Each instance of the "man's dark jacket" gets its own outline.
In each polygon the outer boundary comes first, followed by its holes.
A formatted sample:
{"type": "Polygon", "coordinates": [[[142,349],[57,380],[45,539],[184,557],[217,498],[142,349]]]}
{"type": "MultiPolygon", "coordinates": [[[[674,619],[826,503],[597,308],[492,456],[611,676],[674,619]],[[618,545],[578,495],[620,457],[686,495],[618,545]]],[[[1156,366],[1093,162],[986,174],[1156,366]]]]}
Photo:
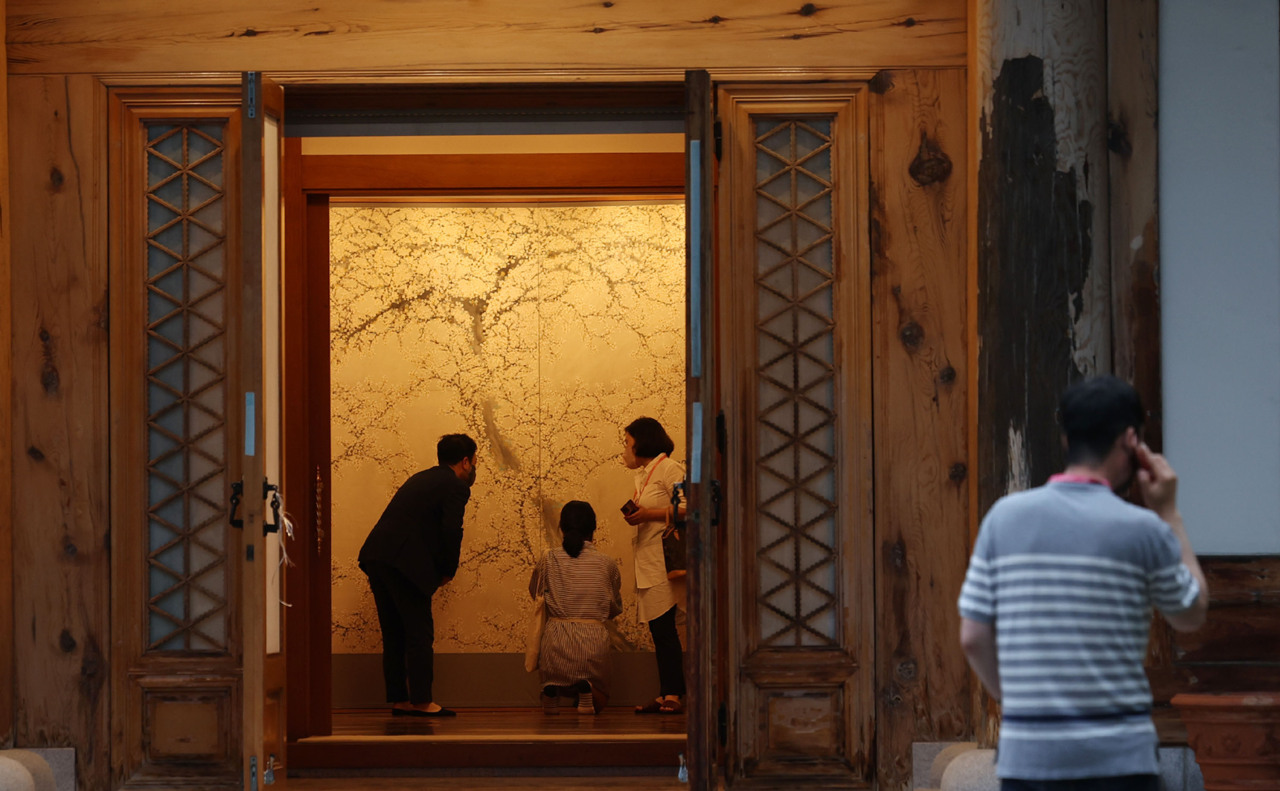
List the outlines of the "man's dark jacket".
{"type": "Polygon", "coordinates": [[[358,556],[359,566],[368,573],[370,565],[390,566],[398,570],[426,594],[432,594],[443,580],[456,575],[459,559],[464,512],[471,490],[449,467],[438,466],[415,474],[399,488],[365,541],[358,556]]]}

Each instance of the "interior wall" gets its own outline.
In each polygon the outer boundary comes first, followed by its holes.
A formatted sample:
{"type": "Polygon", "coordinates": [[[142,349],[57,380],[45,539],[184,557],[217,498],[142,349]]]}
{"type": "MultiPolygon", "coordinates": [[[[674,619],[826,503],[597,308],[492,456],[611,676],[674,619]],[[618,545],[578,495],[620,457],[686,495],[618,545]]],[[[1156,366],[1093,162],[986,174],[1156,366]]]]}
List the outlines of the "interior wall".
{"type": "Polygon", "coordinates": [[[1280,554],[1280,367],[1280,7],[1272,0],[1245,0],[1211,5],[1195,0],[1161,0],[1159,73],[1162,338],[1166,453],[1180,476],[1180,504],[1194,548],[1201,554],[1280,554]]]}
{"type": "MultiPolygon", "coordinates": [[[[658,418],[677,442],[676,458],[684,456],[684,208],[680,200],[589,204],[461,205],[337,205],[331,211],[331,357],[333,440],[333,650],[337,664],[351,665],[337,655],[378,655],[381,645],[371,593],[355,562],[359,547],[395,490],[411,473],[435,465],[435,440],[443,433],[466,432],[479,443],[479,474],[468,506],[458,575],[435,596],[437,654],[521,654],[532,563],[560,539],[556,525],[561,505],[572,498],[592,502],[599,520],[597,546],[620,561],[625,611],[617,620],[620,651],[650,651],[647,628],[636,620],[630,529],[615,506],[631,495],[634,474],[620,464],[622,427],[641,414],[658,418]]],[[[335,673],[335,701],[348,698],[340,689],[342,673],[335,673]]]]}

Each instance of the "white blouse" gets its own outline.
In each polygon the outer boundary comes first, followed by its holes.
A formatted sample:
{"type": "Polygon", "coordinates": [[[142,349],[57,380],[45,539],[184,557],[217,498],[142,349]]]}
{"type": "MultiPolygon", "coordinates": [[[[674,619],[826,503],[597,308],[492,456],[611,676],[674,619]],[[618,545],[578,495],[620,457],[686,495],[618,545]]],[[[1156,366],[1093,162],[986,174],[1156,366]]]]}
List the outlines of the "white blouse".
{"type": "MultiPolygon", "coordinates": [[[[664,511],[671,506],[671,496],[674,485],[684,481],[685,471],[682,465],[663,454],[652,461],[636,473],[634,501],[639,507],[656,509],[664,511]]],[[[643,590],[668,581],[662,545],[662,535],[666,526],[665,519],[636,524],[636,534],[633,540],[636,587],[643,590]]]]}

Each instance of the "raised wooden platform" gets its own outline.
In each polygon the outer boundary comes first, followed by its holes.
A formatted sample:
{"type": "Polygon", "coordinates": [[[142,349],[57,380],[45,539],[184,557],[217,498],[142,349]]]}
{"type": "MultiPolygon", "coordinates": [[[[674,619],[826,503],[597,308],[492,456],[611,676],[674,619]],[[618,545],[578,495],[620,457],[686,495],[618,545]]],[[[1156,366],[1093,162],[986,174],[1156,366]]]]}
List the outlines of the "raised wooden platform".
{"type": "Polygon", "coordinates": [[[596,716],[581,716],[568,706],[557,716],[545,716],[540,709],[460,709],[457,718],[438,719],[391,716],[388,709],[335,710],[332,735],[307,738],[288,745],[288,773],[317,770],[620,767],[677,767],[686,744],[686,718],[682,715],[637,715],[629,708],[611,708],[596,716]]]}

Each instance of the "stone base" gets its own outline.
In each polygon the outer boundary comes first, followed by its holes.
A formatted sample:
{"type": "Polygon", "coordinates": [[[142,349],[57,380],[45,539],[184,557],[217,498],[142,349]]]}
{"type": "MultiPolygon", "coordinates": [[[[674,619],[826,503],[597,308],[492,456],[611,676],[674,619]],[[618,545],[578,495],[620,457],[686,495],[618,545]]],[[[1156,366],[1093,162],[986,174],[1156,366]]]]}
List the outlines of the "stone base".
{"type": "MultiPolygon", "coordinates": [[[[912,744],[913,772],[911,789],[921,791],[936,789],[943,791],[999,791],[999,782],[995,774],[995,750],[978,750],[975,743],[967,742],[924,742],[912,744]]],[[[1204,791],[1204,781],[1191,749],[1185,747],[1162,747],[1159,751],[1159,766],[1164,791],[1204,791]]]]}

